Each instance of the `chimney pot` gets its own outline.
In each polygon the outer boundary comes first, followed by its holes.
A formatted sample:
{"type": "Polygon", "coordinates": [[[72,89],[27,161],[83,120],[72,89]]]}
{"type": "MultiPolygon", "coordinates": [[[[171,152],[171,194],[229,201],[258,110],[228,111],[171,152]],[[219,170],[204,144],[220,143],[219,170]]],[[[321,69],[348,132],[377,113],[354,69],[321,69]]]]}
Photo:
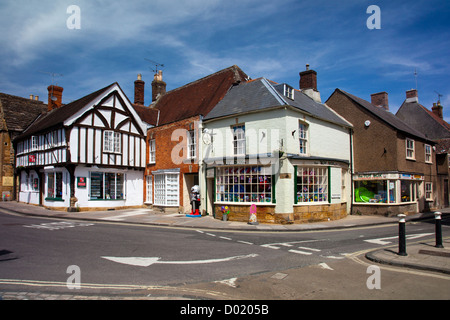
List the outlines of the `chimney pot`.
{"type": "Polygon", "coordinates": [[[158,98],[166,93],[166,84],[163,80],[163,77],[162,70],[158,70],[158,73],[154,75],[154,79],[152,82],[152,102],[156,101],[158,98]]]}
{"type": "Polygon", "coordinates": [[[388,93],[386,92],[378,92],[380,93],[371,94],[371,103],[376,106],[379,107],[383,108],[388,111],[389,111],[388,97],[388,93]]]}
{"type": "Polygon", "coordinates": [[[36,102],[37,101],[39,101],[39,96],[37,94],[35,97],[36,102]]]}
{"type": "Polygon", "coordinates": [[[30,96],[30,100],[33,100],[34,97],[31,93],[30,96]]]}
{"type": "Polygon", "coordinates": [[[142,75],[140,74],[138,74],[137,79],[134,83],[135,85],[135,95],[134,104],[144,105],[144,99],[145,83],[142,79],[142,75]]]}
{"type": "Polygon", "coordinates": [[[432,112],[437,116],[442,119],[443,119],[443,108],[440,104],[440,102],[436,103],[433,103],[432,112]]]}

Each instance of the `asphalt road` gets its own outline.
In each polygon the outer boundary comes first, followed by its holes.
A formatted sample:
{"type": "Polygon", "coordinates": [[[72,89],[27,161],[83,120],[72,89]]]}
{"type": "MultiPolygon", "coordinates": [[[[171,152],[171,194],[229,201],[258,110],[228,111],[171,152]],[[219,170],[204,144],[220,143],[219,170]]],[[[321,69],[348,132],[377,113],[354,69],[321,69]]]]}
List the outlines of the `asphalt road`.
{"type": "MultiPolygon", "coordinates": [[[[424,274],[415,273],[417,294],[411,295],[411,285],[405,286],[405,280],[411,279],[412,275],[393,271],[383,271],[391,289],[387,292],[368,291],[366,284],[368,263],[357,259],[359,253],[384,246],[396,245],[398,232],[397,225],[310,232],[228,232],[208,230],[177,229],[172,228],[34,218],[0,213],[0,252],[0,291],[30,291],[39,292],[121,294],[127,293],[143,294],[147,292],[193,297],[253,299],[351,299],[364,298],[355,291],[357,287],[366,292],[368,298],[388,299],[390,294],[404,294],[403,298],[410,298],[430,297],[431,292],[449,297],[449,277],[429,277],[424,274]],[[430,290],[423,289],[424,278],[430,290]],[[273,291],[269,292],[265,288],[270,285],[273,291]],[[285,289],[276,290],[277,284],[285,289]]],[[[408,242],[434,239],[434,225],[432,221],[407,223],[408,242]]],[[[443,221],[443,236],[450,235],[449,221],[443,221]]]]}

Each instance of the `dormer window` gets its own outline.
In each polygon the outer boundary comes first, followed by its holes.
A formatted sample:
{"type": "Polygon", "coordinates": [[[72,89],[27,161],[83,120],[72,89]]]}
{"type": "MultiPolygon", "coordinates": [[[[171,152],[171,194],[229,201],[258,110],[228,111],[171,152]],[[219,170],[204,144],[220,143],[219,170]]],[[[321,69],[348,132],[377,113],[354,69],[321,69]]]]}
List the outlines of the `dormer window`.
{"type": "Polygon", "coordinates": [[[284,96],[285,96],[290,99],[293,100],[294,100],[294,88],[286,84],[284,84],[284,96]]]}

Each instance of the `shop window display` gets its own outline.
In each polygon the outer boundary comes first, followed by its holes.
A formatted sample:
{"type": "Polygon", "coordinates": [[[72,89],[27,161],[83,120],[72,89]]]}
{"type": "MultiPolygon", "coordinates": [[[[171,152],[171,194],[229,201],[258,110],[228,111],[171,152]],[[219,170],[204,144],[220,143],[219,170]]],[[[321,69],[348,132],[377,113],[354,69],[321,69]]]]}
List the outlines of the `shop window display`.
{"type": "Polygon", "coordinates": [[[369,181],[355,181],[355,191],[354,189],[355,202],[366,203],[396,203],[396,187],[395,181],[385,180],[371,180],[369,181]]]}
{"type": "Polygon", "coordinates": [[[216,178],[216,201],[224,202],[247,203],[253,202],[266,203],[272,203],[272,182],[271,167],[252,166],[238,167],[225,167],[217,169],[216,178]]]}
{"type": "Polygon", "coordinates": [[[296,199],[297,203],[314,202],[328,202],[328,168],[324,167],[298,167],[297,172],[297,192],[296,199]]]}

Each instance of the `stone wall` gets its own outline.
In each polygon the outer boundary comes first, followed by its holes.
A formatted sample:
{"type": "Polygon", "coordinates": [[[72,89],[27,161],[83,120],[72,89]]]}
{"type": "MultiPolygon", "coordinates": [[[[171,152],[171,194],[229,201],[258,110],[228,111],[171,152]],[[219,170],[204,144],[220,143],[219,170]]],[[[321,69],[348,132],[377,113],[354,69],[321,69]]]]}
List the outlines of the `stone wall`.
{"type": "MultiPolygon", "coordinates": [[[[299,223],[307,223],[325,221],[341,219],[347,216],[347,203],[338,203],[338,204],[304,205],[294,206],[294,213],[275,213],[275,205],[271,205],[257,206],[257,218],[259,223],[272,223],[276,224],[299,223]]],[[[250,205],[228,205],[230,213],[228,215],[228,220],[231,221],[248,222],[249,220],[250,205]]],[[[218,219],[222,219],[221,205],[215,204],[215,217],[218,219]]]]}

